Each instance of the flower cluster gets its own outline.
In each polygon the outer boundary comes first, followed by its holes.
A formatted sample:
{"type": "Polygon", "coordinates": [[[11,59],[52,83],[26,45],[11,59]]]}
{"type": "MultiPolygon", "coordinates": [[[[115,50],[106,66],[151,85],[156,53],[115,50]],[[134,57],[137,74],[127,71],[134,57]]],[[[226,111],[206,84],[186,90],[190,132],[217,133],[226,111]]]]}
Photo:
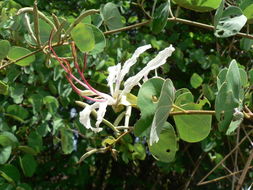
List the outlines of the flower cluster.
{"type": "MultiPolygon", "coordinates": [[[[99,132],[103,129],[99,127],[99,126],[103,119],[108,105],[112,106],[116,106],[121,105],[127,106],[132,105],[126,99],[126,97],[131,91],[134,86],[138,85],[141,79],[146,78],[150,71],[156,69],[162,65],[166,63],[166,59],[171,56],[171,55],[175,49],[171,45],[158,53],[158,54],[155,58],[148,62],[146,66],[142,69],[135,75],[129,78],[123,82],[125,76],[133,65],[136,64],[138,57],[147,50],[151,48],[151,45],[145,45],[138,48],[136,50],[130,59],[127,60],[122,66],[121,62],[114,66],[108,67],[109,75],[107,78],[108,85],[110,89],[110,95],[98,91],[91,86],[85,78],[77,62],[76,54],[75,50],[75,46],[76,45],[72,44],[72,52],[74,59],[74,65],[80,75],[81,79],[79,79],[75,76],[73,74],[68,61],[62,58],[58,57],[52,47],[49,45],[50,48],[55,57],[59,62],[67,74],[66,76],[72,87],[79,95],[85,98],[94,102],[94,103],[85,107],[83,111],[80,112],[80,116],[79,121],[88,129],[90,129],[95,132],[99,132]],[[93,110],[97,110],[97,120],[94,128],[91,126],[90,115],[93,110]],[[73,83],[73,79],[82,86],[87,90],[81,90],[73,83]],[[124,83],[124,87],[121,91],[120,87],[121,83],[124,83]]],[[[85,66],[86,64],[86,56],[85,58],[85,66]]]]}

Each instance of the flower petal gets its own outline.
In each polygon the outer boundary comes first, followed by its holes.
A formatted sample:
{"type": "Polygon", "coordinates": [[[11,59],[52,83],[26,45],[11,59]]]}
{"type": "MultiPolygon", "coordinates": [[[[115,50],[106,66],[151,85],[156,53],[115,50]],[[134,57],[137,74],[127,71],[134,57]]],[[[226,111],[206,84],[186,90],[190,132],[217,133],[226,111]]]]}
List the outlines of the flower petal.
{"type": "Polygon", "coordinates": [[[122,92],[123,95],[130,92],[134,86],[136,86],[139,82],[144,76],[147,76],[150,71],[155,69],[166,63],[166,59],[171,56],[175,49],[171,44],[168,48],[166,48],[158,53],[158,55],[147,64],[142,70],[138,72],[135,76],[128,78],[124,84],[124,88],[122,92]]]}
{"type": "Polygon", "coordinates": [[[103,119],[106,112],[106,108],[108,104],[107,101],[106,102],[102,102],[99,104],[99,108],[97,112],[97,118],[96,127],[99,128],[99,126],[103,119]]]}
{"type": "Polygon", "coordinates": [[[91,105],[87,105],[84,109],[85,110],[81,111],[79,115],[80,115],[79,118],[80,123],[84,125],[87,129],[90,129],[95,132],[98,132],[102,130],[102,128],[93,128],[91,125],[90,120],[90,116],[91,112],[97,108],[99,108],[100,102],[97,102],[91,105]]]}
{"type": "MultiPolygon", "coordinates": [[[[137,48],[131,58],[126,61],[123,66],[120,72],[118,80],[120,84],[121,83],[124,77],[129,71],[132,65],[133,66],[136,62],[138,57],[147,50],[151,48],[151,45],[149,44],[147,45],[145,45],[137,48]]],[[[115,88],[117,89],[115,90],[119,90],[119,86],[115,88]]]]}
{"type": "Polygon", "coordinates": [[[110,91],[111,95],[113,95],[115,91],[114,88],[114,84],[115,84],[118,77],[120,73],[121,67],[121,63],[118,64],[114,66],[112,66],[108,68],[109,76],[107,78],[108,86],[110,87],[110,91]]]}

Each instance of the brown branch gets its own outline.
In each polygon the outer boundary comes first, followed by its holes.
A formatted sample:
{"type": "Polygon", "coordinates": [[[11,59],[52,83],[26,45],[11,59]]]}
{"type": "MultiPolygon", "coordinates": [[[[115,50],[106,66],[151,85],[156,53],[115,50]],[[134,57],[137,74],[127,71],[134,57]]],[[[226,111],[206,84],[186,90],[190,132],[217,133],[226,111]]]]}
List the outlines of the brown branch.
{"type": "Polygon", "coordinates": [[[213,110],[185,110],[183,111],[174,111],[169,113],[170,116],[177,115],[192,115],[196,114],[203,115],[215,115],[215,111],[213,110]]]}

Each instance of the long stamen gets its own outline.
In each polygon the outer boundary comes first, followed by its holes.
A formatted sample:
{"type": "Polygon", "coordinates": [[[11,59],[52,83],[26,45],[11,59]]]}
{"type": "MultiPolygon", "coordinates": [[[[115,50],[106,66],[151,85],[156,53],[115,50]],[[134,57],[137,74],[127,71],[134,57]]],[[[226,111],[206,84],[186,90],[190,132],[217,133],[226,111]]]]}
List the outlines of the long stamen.
{"type": "MultiPolygon", "coordinates": [[[[79,74],[84,82],[89,88],[90,90],[99,95],[101,95],[101,93],[92,87],[85,78],[83,74],[83,71],[82,73],[78,64],[77,59],[76,51],[74,42],[71,43],[72,50],[72,54],[74,58],[74,63],[75,67],[77,70],[79,74]]],[[[85,62],[86,64],[86,59],[85,62]]]]}
{"type": "Polygon", "coordinates": [[[83,73],[81,72],[77,62],[76,54],[73,54],[74,60],[75,67],[77,68],[78,72],[83,80],[84,82],[84,83],[75,77],[72,73],[72,71],[69,63],[66,59],[62,58],[59,58],[54,50],[51,45],[52,39],[52,33],[53,33],[52,31],[50,36],[49,43],[49,48],[57,60],[60,64],[61,66],[69,76],[66,75],[66,77],[69,82],[70,83],[73,90],[82,97],[92,101],[100,102],[107,101],[104,99],[97,99],[82,95],[80,89],[76,87],[72,80],[73,79],[77,81],[80,84],[87,89],[91,90],[92,91],[98,95],[103,95],[103,94],[97,91],[92,87],[91,86],[84,77],[83,73]]]}

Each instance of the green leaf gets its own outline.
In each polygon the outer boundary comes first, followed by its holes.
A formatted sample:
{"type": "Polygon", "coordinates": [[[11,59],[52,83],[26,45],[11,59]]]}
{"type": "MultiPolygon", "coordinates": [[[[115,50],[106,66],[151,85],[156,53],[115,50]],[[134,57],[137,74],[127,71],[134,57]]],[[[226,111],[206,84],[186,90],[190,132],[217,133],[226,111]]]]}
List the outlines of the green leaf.
{"type": "Polygon", "coordinates": [[[25,176],[28,177],[32,177],[35,172],[37,167],[37,163],[32,155],[28,154],[24,155],[21,159],[21,157],[19,157],[20,165],[25,176]]]}
{"type": "Polygon", "coordinates": [[[94,55],[99,53],[103,51],[106,45],[106,40],[104,35],[103,32],[96,27],[92,25],[91,24],[93,31],[93,32],[95,39],[95,46],[93,50],[91,51],[90,52],[91,55],[94,55]]]}
{"type": "Polygon", "coordinates": [[[37,153],[32,147],[26,146],[18,146],[17,149],[25,153],[33,155],[37,155],[37,153]]]}
{"type": "Polygon", "coordinates": [[[82,52],[88,52],[94,49],[95,45],[95,39],[91,25],[86,24],[82,23],[79,23],[79,24],[75,26],[73,30],[71,31],[71,35],[77,46],[82,52]]]}
{"type": "Polygon", "coordinates": [[[29,112],[24,108],[20,106],[16,105],[11,105],[7,107],[7,111],[8,115],[9,116],[17,120],[22,122],[29,117],[29,112]]]}
{"type": "Polygon", "coordinates": [[[135,136],[141,137],[148,136],[149,136],[149,134],[151,126],[153,119],[153,115],[148,116],[144,115],[135,123],[134,128],[134,132],[135,136]]]}
{"type": "Polygon", "coordinates": [[[114,3],[113,3],[110,2],[105,5],[101,7],[101,16],[104,22],[108,27],[111,31],[112,30],[124,27],[122,22],[120,13],[117,7],[114,3]]]}
{"type": "Polygon", "coordinates": [[[38,133],[34,131],[30,133],[28,137],[28,146],[32,147],[37,153],[41,151],[43,147],[43,143],[42,138],[39,134],[36,134],[38,133]]]}
{"type": "Polygon", "coordinates": [[[138,93],[137,102],[137,106],[140,108],[142,117],[143,116],[146,115],[148,116],[156,114],[155,113],[158,101],[164,81],[164,79],[158,78],[151,78],[142,85],[138,93]]]}
{"type": "Polygon", "coordinates": [[[203,84],[202,86],[202,90],[205,97],[210,101],[214,100],[215,99],[215,95],[213,89],[208,85],[207,84],[203,84]]]}
{"type": "Polygon", "coordinates": [[[134,144],[134,152],[132,154],[132,158],[133,160],[137,159],[141,160],[145,160],[146,156],[146,150],[144,145],[139,143],[135,143],[137,144],[134,144]]]}
{"type": "Polygon", "coordinates": [[[249,72],[249,79],[251,86],[253,83],[253,70],[252,68],[249,72]]]}
{"type": "Polygon", "coordinates": [[[8,95],[8,91],[9,87],[8,85],[1,81],[0,82],[0,94],[4,95],[8,95]]]}
{"type": "Polygon", "coordinates": [[[239,68],[241,83],[241,85],[244,87],[246,87],[248,83],[248,78],[247,74],[245,70],[241,68],[239,68]]]}
{"type": "Polygon", "coordinates": [[[47,96],[43,98],[43,102],[47,107],[47,108],[51,114],[52,114],[56,113],[59,106],[58,100],[56,98],[52,96],[47,96]]]}
{"type": "Polygon", "coordinates": [[[166,25],[169,14],[169,11],[170,5],[168,0],[167,2],[160,5],[156,10],[154,16],[154,18],[152,22],[152,30],[154,33],[158,33],[161,32],[166,25]]]}
{"type": "Polygon", "coordinates": [[[18,104],[22,102],[23,101],[23,97],[25,89],[25,86],[19,83],[15,83],[14,85],[10,87],[10,95],[13,99],[14,103],[18,104]]]}
{"type": "Polygon", "coordinates": [[[187,9],[188,9],[199,12],[208,12],[218,8],[222,0],[173,0],[173,2],[187,9]]]}
{"type": "Polygon", "coordinates": [[[163,84],[161,92],[158,103],[154,117],[151,128],[150,137],[150,144],[151,146],[154,142],[158,142],[159,138],[159,136],[168,117],[175,99],[175,89],[171,80],[170,79],[166,79],[163,84]]]}
{"type": "Polygon", "coordinates": [[[160,134],[159,140],[157,143],[153,143],[151,147],[149,144],[149,149],[152,155],[158,160],[162,162],[171,162],[174,160],[175,156],[176,153],[178,149],[177,138],[174,130],[171,124],[165,121],[162,132],[160,134]]]}
{"type": "Polygon", "coordinates": [[[203,81],[202,77],[196,73],[194,73],[191,77],[190,82],[191,86],[196,89],[197,87],[198,89],[199,85],[200,87],[203,81]]]}
{"type": "Polygon", "coordinates": [[[0,147],[0,163],[1,165],[6,163],[9,158],[11,154],[12,148],[11,146],[7,146],[5,147],[0,147]]]}
{"type": "Polygon", "coordinates": [[[234,60],[232,60],[230,64],[227,72],[226,79],[228,86],[229,89],[232,89],[233,94],[234,98],[236,98],[239,102],[240,92],[242,87],[241,84],[241,78],[239,69],[237,65],[237,62],[234,60]]]}
{"type": "Polygon", "coordinates": [[[15,166],[10,164],[5,164],[7,165],[2,166],[0,169],[1,176],[3,177],[9,182],[13,181],[18,182],[20,179],[20,175],[19,171],[15,166]],[[6,177],[5,177],[1,174],[4,173],[6,177]]]}
{"type": "Polygon", "coordinates": [[[23,184],[19,184],[16,190],[32,190],[32,188],[30,187],[31,186],[25,183],[21,183],[23,184]]]}
{"type": "Polygon", "coordinates": [[[30,64],[35,61],[35,55],[28,56],[28,57],[21,60],[19,60],[20,58],[25,56],[31,53],[31,51],[25,48],[16,46],[13,46],[9,51],[7,56],[10,60],[15,61],[16,61],[15,64],[22,66],[26,66],[30,64]]]}
{"type": "Polygon", "coordinates": [[[214,34],[215,34],[216,37],[224,38],[236,35],[242,28],[246,23],[247,21],[247,19],[243,14],[240,8],[238,7],[231,6],[227,8],[226,8],[222,14],[222,15],[218,23],[214,34]]]}
{"type": "Polygon", "coordinates": [[[238,107],[239,105],[238,100],[235,99],[233,95],[232,89],[229,89],[227,82],[224,82],[220,89],[219,89],[218,93],[216,97],[215,103],[215,107],[216,117],[219,123],[219,127],[220,131],[223,131],[227,129],[233,117],[234,109],[238,107]]]}
{"type": "Polygon", "coordinates": [[[15,135],[10,132],[4,131],[5,132],[1,132],[0,135],[0,145],[5,146],[3,147],[8,146],[16,147],[18,143],[18,140],[15,135]]]}
{"type": "MultiPolygon", "coordinates": [[[[185,141],[193,143],[194,142],[198,142],[206,138],[210,132],[211,128],[211,126],[212,116],[210,115],[190,114],[192,115],[177,115],[173,116],[175,121],[176,127],[180,138],[185,141]]],[[[187,104],[187,105],[180,107],[186,110],[195,110],[199,108],[199,106],[195,104],[187,104]]]]}
{"type": "Polygon", "coordinates": [[[64,127],[63,126],[60,130],[61,134],[61,144],[62,150],[64,154],[70,154],[74,149],[74,145],[73,140],[74,142],[74,137],[73,132],[64,127]]]}
{"type": "Polygon", "coordinates": [[[34,115],[35,113],[39,113],[42,107],[43,101],[43,96],[39,94],[32,94],[28,99],[28,100],[32,105],[34,115]]]}
{"type": "Polygon", "coordinates": [[[104,48],[106,44],[105,38],[103,34],[98,28],[93,25],[81,23],[80,23],[76,26],[75,26],[71,33],[71,35],[77,46],[82,52],[89,52],[92,54],[96,54],[102,51],[103,51],[104,48]]]}
{"type": "Polygon", "coordinates": [[[1,60],[7,56],[10,48],[11,46],[8,40],[0,40],[0,50],[1,48],[0,55],[0,60],[1,60]]]}
{"type": "Polygon", "coordinates": [[[219,7],[216,11],[214,18],[214,27],[216,28],[217,25],[222,16],[222,15],[224,8],[224,0],[222,0],[219,6],[219,7]]]}
{"type": "Polygon", "coordinates": [[[106,137],[102,142],[101,145],[104,147],[106,147],[114,144],[116,139],[112,136],[110,136],[106,137]]]}
{"type": "Polygon", "coordinates": [[[240,48],[243,50],[248,51],[253,48],[253,40],[251,39],[246,38],[242,38],[240,41],[240,48]]]}
{"type": "Polygon", "coordinates": [[[247,18],[249,23],[252,24],[253,22],[253,4],[252,0],[243,0],[241,4],[240,3],[240,7],[243,12],[243,13],[247,18]]]}
{"type": "Polygon", "coordinates": [[[194,97],[190,91],[183,93],[178,96],[175,101],[175,105],[176,105],[180,107],[184,105],[189,103],[193,103],[194,101],[194,97]]]}

